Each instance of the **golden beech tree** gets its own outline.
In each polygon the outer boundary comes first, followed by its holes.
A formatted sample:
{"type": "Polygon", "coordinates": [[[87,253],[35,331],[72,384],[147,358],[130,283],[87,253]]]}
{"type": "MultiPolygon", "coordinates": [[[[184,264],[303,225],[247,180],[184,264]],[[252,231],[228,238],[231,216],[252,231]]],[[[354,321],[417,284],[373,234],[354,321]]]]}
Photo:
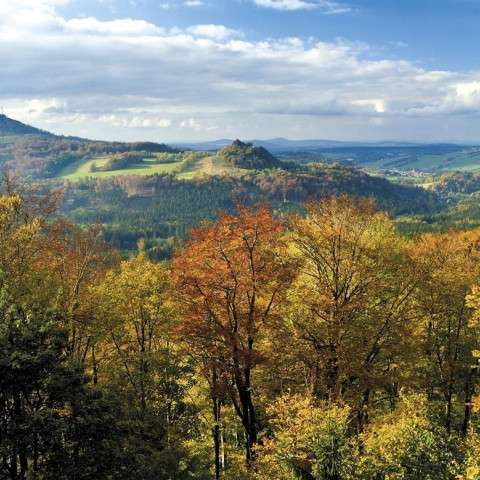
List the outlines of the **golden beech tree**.
{"type": "Polygon", "coordinates": [[[309,365],[313,370],[312,392],[319,398],[334,401],[349,401],[357,412],[360,428],[367,416],[367,407],[375,391],[391,389],[399,379],[399,366],[412,338],[412,319],[411,298],[415,285],[410,265],[402,251],[402,244],[386,214],[378,212],[371,201],[343,196],[307,204],[307,217],[292,217],[291,225],[294,256],[302,260],[302,266],[289,295],[290,305],[289,323],[292,332],[310,353],[309,365]]]}
{"type": "Polygon", "coordinates": [[[42,222],[40,218],[34,217],[27,219],[23,218],[23,210],[24,206],[22,198],[17,194],[9,196],[0,196],[0,267],[3,273],[9,276],[9,281],[14,283],[14,287],[18,290],[23,291],[29,282],[26,279],[26,275],[30,273],[32,269],[32,264],[37,262],[41,255],[42,247],[40,240],[40,234],[42,226],[42,222]]]}
{"type": "MultiPolygon", "coordinates": [[[[472,359],[465,384],[465,409],[463,425],[463,433],[466,434],[470,424],[472,413],[480,413],[480,394],[475,396],[476,386],[480,377],[480,287],[476,284],[472,289],[470,293],[466,298],[468,307],[474,311],[469,321],[469,328],[473,330],[474,347],[471,352],[472,359]]],[[[477,445],[480,445],[480,436],[477,431],[476,440],[477,445]]],[[[477,462],[478,470],[480,476],[480,461],[477,462]]]]}
{"type": "Polygon", "coordinates": [[[283,235],[284,229],[265,207],[239,207],[237,216],[221,214],[217,223],[206,225],[192,232],[192,239],[173,259],[173,285],[177,302],[182,316],[181,332],[184,340],[194,347],[207,350],[218,374],[227,378],[226,385],[232,402],[245,431],[247,463],[252,459],[252,448],[258,441],[259,423],[258,414],[255,404],[255,383],[252,377],[255,367],[263,361],[262,342],[278,320],[278,308],[284,299],[294,273],[293,263],[285,260],[283,235]]]}
{"type": "MultiPolygon", "coordinates": [[[[173,350],[172,337],[175,318],[169,304],[168,295],[169,283],[168,270],[161,264],[150,262],[146,256],[142,248],[135,258],[120,263],[119,269],[111,269],[101,283],[92,289],[94,294],[96,314],[102,325],[103,340],[102,361],[106,371],[104,375],[117,376],[121,366],[120,374],[135,398],[135,404],[143,419],[156,404],[159,393],[159,366],[162,358],[166,356],[166,363],[173,363],[173,350]]],[[[164,363],[164,371],[169,370],[164,363]]]]}
{"type": "MultiPolygon", "coordinates": [[[[455,416],[455,404],[464,407],[461,429],[464,435],[467,433],[471,412],[471,400],[476,373],[471,367],[476,362],[473,353],[476,348],[476,335],[470,309],[467,303],[466,297],[470,290],[480,280],[480,232],[451,232],[439,235],[427,234],[415,241],[410,252],[422,275],[422,280],[416,293],[416,302],[423,331],[423,343],[425,366],[423,374],[426,390],[431,400],[437,400],[439,395],[445,405],[445,423],[448,431],[452,428],[455,416]]],[[[475,289],[470,300],[471,306],[475,307],[475,289]]]]}
{"type": "MultiPolygon", "coordinates": [[[[92,364],[95,364],[96,332],[97,328],[92,324],[94,320],[91,297],[90,287],[100,281],[105,275],[108,269],[117,265],[118,257],[116,253],[111,251],[103,240],[100,226],[96,225],[83,229],[64,219],[59,219],[47,226],[45,235],[46,249],[43,258],[44,265],[57,280],[58,285],[57,300],[57,308],[65,312],[66,328],[69,334],[70,353],[76,362],[85,363],[87,355],[91,355],[92,364]]],[[[94,370],[96,365],[91,365],[94,370]]]]}
{"type": "Polygon", "coordinates": [[[7,181],[7,189],[5,185],[1,185],[9,194],[0,195],[0,271],[2,275],[2,282],[7,282],[16,301],[20,302],[33,300],[37,304],[51,307],[57,284],[57,280],[49,265],[44,260],[49,247],[45,232],[52,214],[59,200],[58,192],[50,193],[40,196],[27,195],[14,190],[13,186],[7,181]]]}
{"type": "Polygon", "coordinates": [[[394,410],[378,416],[358,439],[361,447],[354,478],[363,480],[394,479],[442,480],[463,479],[459,463],[458,438],[449,435],[447,431],[432,420],[432,416],[426,396],[415,394],[402,394],[394,410]]]}
{"type": "Polygon", "coordinates": [[[267,413],[270,418],[269,424],[271,435],[258,450],[258,461],[255,478],[259,480],[283,479],[328,480],[353,480],[355,470],[355,445],[349,433],[351,417],[349,408],[323,402],[318,403],[314,398],[304,395],[284,395],[268,406],[267,413]]]}
{"type": "Polygon", "coordinates": [[[61,313],[62,322],[69,335],[69,353],[76,362],[84,363],[86,355],[91,352],[94,358],[94,329],[88,287],[103,277],[107,269],[116,264],[117,256],[107,246],[102,239],[100,227],[94,226],[83,229],[64,219],[51,219],[60,199],[60,192],[47,193],[43,195],[14,190],[16,187],[8,177],[4,182],[3,188],[11,193],[0,197],[0,268],[5,275],[17,300],[24,300],[28,297],[35,298],[35,302],[56,310],[61,313]]]}

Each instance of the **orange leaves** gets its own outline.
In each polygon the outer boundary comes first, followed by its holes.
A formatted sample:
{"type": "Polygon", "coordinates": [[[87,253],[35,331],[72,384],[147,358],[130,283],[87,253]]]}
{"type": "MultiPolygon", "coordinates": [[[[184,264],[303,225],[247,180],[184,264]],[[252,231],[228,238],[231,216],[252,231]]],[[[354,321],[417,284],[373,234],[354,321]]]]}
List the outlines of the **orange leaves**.
{"type": "MultiPolygon", "coordinates": [[[[253,208],[239,207],[238,217],[222,213],[217,224],[207,224],[191,233],[192,239],[183,250],[176,255],[173,266],[175,296],[184,314],[183,332],[187,335],[199,335],[208,343],[214,342],[230,349],[252,351],[250,344],[254,342],[263,325],[275,315],[276,307],[284,295],[292,277],[291,265],[281,256],[285,246],[282,238],[283,228],[280,223],[273,219],[269,211],[264,207],[253,208]]],[[[254,355],[246,353],[249,364],[255,364],[254,355]]]]}
{"type": "Polygon", "coordinates": [[[428,234],[424,235],[415,241],[414,245],[410,247],[409,251],[419,267],[438,282],[454,284],[463,288],[479,277],[480,270],[478,266],[480,263],[480,233],[477,231],[468,231],[466,232],[450,232],[443,234],[428,234]]]}
{"type": "Polygon", "coordinates": [[[264,207],[250,208],[240,206],[238,216],[222,214],[215,225],[207,224],[191,233],[192,239],[183,250],[177,253],[173,263],[173,283],[174,295],[183,319],[180,330],[184,339],[192,351],[215,375],[219,374],[223,386],[227,386],[230,397],[241,420],[246,434],[246,454],[247,462],[251,461],[260,428],[254,407],[252,370],[263,361],[263,354],[259,348],[261,341],[275,326],[279,307],[283,302],[294,273],[293,264],[286,259],[282,227],[264,207]]]}

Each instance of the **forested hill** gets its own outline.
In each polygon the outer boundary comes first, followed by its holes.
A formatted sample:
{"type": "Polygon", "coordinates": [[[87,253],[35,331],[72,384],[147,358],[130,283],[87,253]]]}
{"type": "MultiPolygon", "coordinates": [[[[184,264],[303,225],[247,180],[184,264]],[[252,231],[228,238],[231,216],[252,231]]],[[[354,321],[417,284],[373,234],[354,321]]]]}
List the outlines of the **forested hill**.
{"type": "Polygon", "coordinates": [[[0,114],[0,137],[11,136],[34,135],[54,137],[48,132],[39,129],[10,118],[3,114],[0,114]]]}
{"type": "Polygon", "coordinates": [[[218,152],[217,156],[223,159],[234,167],[248,169],[255,169],[259,170],[271,168],[278,168],[282,166],[282,163],[267,150],[262,147],[256,147],[250,143],[244,143],[237,139],[229,146],[225,147],[218,152]]]}
{"type": "Polygon", "coordinates": [[[439,200],[435,193],[422,189],[394,184],[382,178],[370,176],[356,169],[334,165],[310,165],[302,167],[301,171],[291,172],[279,169],[249,171],[242,176],[217,175],[203,176],[187,179],[171,174],[147,176],[119,176],[102,179],[88,179],[65,183],[66,188],[63,212],[80,224],[102,223],[107,240],[124,252],[136,251],[138,240],[144,239],[147,251],[152,258],[168,258],[177,238],[185,238],[186,232],[206,219],[215,220],[219,211],[233,212],[237,200],[249,203],[267,203],[280,215],[293,211],[301,211],[305,201],[324,198],[345,193],[358,197],[369,197],[392,215],[415,213],[432,213],[439,209],[439,200]]]}
{"type": "MultiPolygon", "coordinates": [[[[337,164],[296,162],[288,158],[280,160],[264,148],[237,140],[216,153],[200,152],[181,152],[161,143],[131,143],[92,141],[84,139],[58,136],[46,133],[0,136],[0,169],[7,169],[50,185],[53,183],[66,191],[63,212],[80,224],[102,223],[106,239],[127,255],[136,249],[138,241],[143,238],[151,258],[165,258],[170,255],[173,244],[180,238],[185,238],[188,230],[206,219],[215,220],[219,211],[233,211],[237,200],[241,200],[248,204],[263,203],[269,204],[281,215],[293,211],[301,211],[306,201],[344,194],[375,199],[376,204],[394,216],[400,214],[429,214],[437,212],[440,204],[437,192],[395,184],[384,178],[370,175],[361,170],[337,164]]],[[[9,130],[19,133],[23,124],[8,119],[9,130]]],[[[23,132],[42,132],[25,124],[23,132]]]]}
{"type": "Polygon", "coordinates": [[[126,143],[122,142],[95,141],[74,137],[59,136],[22,123],[0,114],[0,169],[13,171],[24,176],[29,176],[35,179],[53,178],[62,170],[76,163],[85,161],[105,155],[113,155],[131,152],[143,152],[147,154],[160,153],[173,153],[177,151],[162,143],[145,142],[126,143]]]}

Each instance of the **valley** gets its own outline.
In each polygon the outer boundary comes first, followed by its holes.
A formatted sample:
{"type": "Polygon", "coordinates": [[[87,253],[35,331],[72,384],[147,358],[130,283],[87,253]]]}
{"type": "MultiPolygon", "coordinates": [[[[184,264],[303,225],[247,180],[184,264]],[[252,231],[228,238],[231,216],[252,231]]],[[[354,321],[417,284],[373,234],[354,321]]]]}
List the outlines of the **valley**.
{"type": "Polygon", "coordinates": [[[476,147],[445,145],[355,145],[338,142],[272,140],[247,142],[237,140],[193,145],[189,150],[187,146],[147,142],[128,143],[91,141],[86,139],[57,136],[4,117],[0,123],[0,168],[25,178],[42,188],[59,188],[65,192],[61,212],[81,225],[100,224],[105,238],[126,256],[136,250],[138,241],[144,240],[148,253],[154,258],[169,258],[174,244],[186,238],[188,230],[206,220],[215,220],[219,211],[234,212],[236,202],[269,203],[280,216],[283,212],[302,211],[304,201],[342,194],[373,198],[380,208],[387,210],[405,236],[424,232],[480,225],[480,216],[474,199],[480,192],[480,182],[475,172],[480,170],[480,150],[476,147]],[[472,213],[458,217],[458,208],[472,213]]]}

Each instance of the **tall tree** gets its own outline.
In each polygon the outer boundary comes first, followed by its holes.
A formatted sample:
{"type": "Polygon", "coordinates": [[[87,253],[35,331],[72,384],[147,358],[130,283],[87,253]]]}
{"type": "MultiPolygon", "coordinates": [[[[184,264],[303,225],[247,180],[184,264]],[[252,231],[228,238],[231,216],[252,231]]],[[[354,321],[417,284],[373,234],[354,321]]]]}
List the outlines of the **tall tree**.
{"type": "Polygon", "coordinates": [[[45,240],[46,247],[42,260],[45,267],[57,281],[56,307],[65,312],[66,328],[69,333],[70,352],[73,360],[82,365],[87,365],[87,354],[89,365],[94,373],[93,377],[95,380],[96,364],[96,335],[97,327],[92,324],[94,320],[90,295],[90,287],[98,283],[105,275],[107,270],[118,264],[118,255],[106,245],[102,237],[101,227],[97,225],[82,228],[65,219],[61,218],[48,225],[45,230],[45,240]]]}
{"type": "Polygon", "coordinates": [[[445,408],[444,420],[448,431],[457,423],[466,435],[470,413],[471,393],[474,385],[475,369],[470,368],[476,363],[472,353],[476,348],[475,332],[470,321],[471,311],[467,304],[466,297],[472,286],[479,282],[480,270],[480,234],[476,232],[450,232],[446,234],[436,235],[431,234],[425,235],[417,240],[410,250],[411,254],[418,266],[418,270],[422,273],[422,279],[416,293],[416,303],[420,313],[425,364],[421,371],[425,384],[426,391],[431,401],[441,400],[445,408]],[[460,405],[467,405],[465,410],[460,405]]]}
{"type": "Polygon", "coordinates": [[[67,333],[59,327],[59,312],[53,312],[37,305],[29,306],[15,303],[9,292],[10,288],[3,278],[0,290],[0,478],[15,480],[54,478],[60,479],[119,478],[122,471],[120,430],[118,426],[119,411],[116,403],[111,402],[98,391],[90,390],[85,383],[83,371],[72,366],[69,361],[67,333]]]}
{"type": "Polygon", "coordinates": [[[402,243],[396,233],[392,223],[385,214],[378,212],[371,201],[342,196],[307,204],[307,217],[296,216],[291,220],[292,238],[295,256],[301,259],[302,266],[289,295],[291,304],[289,317],[292,331],[310,352],[310,365],[314,370],[312,390],[317,397],[334,401],[349,401],[356,405],[360,427],[366,419],[370,399],[375,390],[388,390],[399,378],[398,365],[411,339],[412,328],[410,299],[415,285],[409,264],[402,251],[402,243]]]}
{"type": "Polygon", "coordinates": [[[198,342],[210,352],[215,365],[221,365],[220,372],[228,374],[229,395],[245,431],[247,463],[252,459],[253,447],[257,443],[260,421],[255,403],[255,382],[253,376],[255,368],[262,360],[261,344],[270,329],[275,324],[279,306],[282,302],[293,275],[292,264],[284,260],[283,228],[265,207],[251,208],[240,206],[237,216],[221,214],[217,224],[207,224],[192,232],[192,239],[183,250],[177,253],[173,265],[173,283],[178,304],[183,318],[181,330],[186,341],[192,344],[198,342]]]}
{"type": "Polygon", "coordinates": [[[151,463],[143,466],[148,475],[183,479],[179,459],[183,454],[186,463],[188,457],[182,449],[182,443],[189,438],[189,432],[194,430],[194,409],[186,399],[186,393],[192,384],[191,368],[187,361],[183,358],[174,342],[174,329],[176,325],[176,318],[169,301],[169,271],[163,264],[151,262],[142,247],[139,254],[132,259],[121,262],[120,266],[108,272],[104,280],[92,289],[101,341],[98,346],[99,360],[99,383],[105,385],[117,392],[126,407],[130,446],[132,455],[146,455],[148,451],[152,458],[151,463]]]}

